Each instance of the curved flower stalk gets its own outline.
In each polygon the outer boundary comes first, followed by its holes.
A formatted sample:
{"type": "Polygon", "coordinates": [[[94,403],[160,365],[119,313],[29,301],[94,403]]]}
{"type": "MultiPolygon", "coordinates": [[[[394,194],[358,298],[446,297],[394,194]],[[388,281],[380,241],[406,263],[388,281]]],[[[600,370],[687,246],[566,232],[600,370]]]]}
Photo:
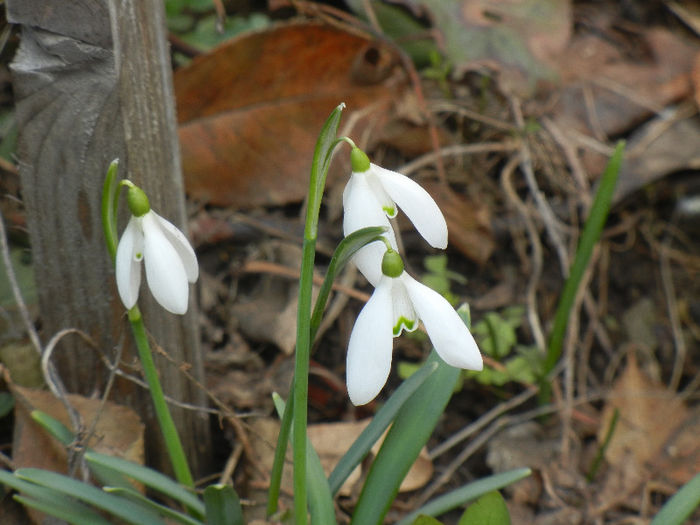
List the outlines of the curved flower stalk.
{"type": "Polygon", "coordinates": [[[134,307],[138,298],[141,276],[141,261],[145,265],[147,283],[156,301],[171,313],[185,314],[188,308],[189,284],[197,281],[199,271],[195,252],[183,234],[173,225],[151,210],[145,193],[137,187],[130,186],[127,198],[132,215],[118,245],[116,255],[116,277],[118,292],[123,303],[128,310],[134,307]]]}
{"type": "MultiPolygon", "coordinates": [[[[364,227],[383,226],[388,228],[386,237],[393,249],[397,249],[395,235],[388,219],[397,215],[397,207],[402,209],[424,239],[433,247],[442,249],[446,248],[448,239],[447,226],[444,216],[435,202],[425,189],[406,176],[371,163],[365,153],[357,147],[353,147],[351,154],[352,174],[343,194],[344,216],[343,227],[345,236],[364,227]]],[[[387,248],[380,242],[374,242],[361,249],[356,255],[353,260],[357,267],[373,286],[377,286],[381,279],[381,261],[387,248]]]]}
{"type": "Polygon", "coordinates": [[[399,336],[403,330],[414,331],[422,321],[437,353],[448,364],[461,369],[482,370],[483,361],[475,340],[453,307],[438,293],[417,281],[405,272],[400,256],[393,249],[385,250],[381,266],[382,275],[373,294],[358,316],[350,337],[346,366],[348,395],[355,406],[365,404],[375,398],[386,382],[391,368],[393,337],[399,336]]]}

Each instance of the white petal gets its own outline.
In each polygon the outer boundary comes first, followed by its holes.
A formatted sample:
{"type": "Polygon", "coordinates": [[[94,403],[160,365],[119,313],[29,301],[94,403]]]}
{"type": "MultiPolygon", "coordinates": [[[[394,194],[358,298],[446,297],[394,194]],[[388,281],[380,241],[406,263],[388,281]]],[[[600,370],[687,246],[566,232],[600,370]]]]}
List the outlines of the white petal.
{"type": "Polygon", "coordinates": [[[393,333],[394,337],[398,337],[405,328],[409,332],[415,331],[418,327],[418,316],[412,305],[412,302],[403,283],[401,278],[393,280],[392,299],[392,309],[393,333]]]}
{"type": "Polygon", "coordinates": [[[386,191],[412,222],[418,231],[431,246],[442,249],[446,248],[448,238],[447,225],[444,217],[438,206],[429,193],[413,180],[399,173],[371,164],[371,170],[378,178],[386,191]]]}
{"type": "Polygon", "coordinates": [[[415,309],[423,323],[435,349],[440,356],[447,364],[461,369],[483,370],[483,360],[473,336],[452,306],[438,293],[404,273],[400,278],[404,284],[415,309]]]}
{"type": "MultiPolygon", "coordinates": [[[[386,235],[394,249],[398,249],[392,227],[380,203],[376,198],[363,174],[353,174],[344,191],[343,199],[344,203],[344,214],[343,227],[345,236],[366,227],[383,226],[389,228],[386,235]]],[[[354,256],[353,261],[361,272],[373,286],[377,286],[382,277],[381,262],[386,249],[382,242],[378,241],[364,247],[354,256]]]]}
{"type": "Polygon", "coordinates": [[[135,304],[138,298],[140,282],[141,282],[141,257],[137,257],[137,251],[141,251],[143,244],[143,237],[138,218],[132,217],[129,221],[118,244],[115,261],[116,269],[116,282],[119,295],[125,307],[130,310],[135,304]]]}
{"type": "Polygon", "coordinates": [[[177,252],[182,262],[187,274],[188,281],[192,283],[196,282],[199,272],[197,259],[194,250],[185,236],[177,227],[154,212],[152,212],[157,219],[165,235],[177,252]]]}
{"type": "Polygon", "coordinates": [[[390,371],[392,358],[392,327],[391,302],[392,280],[385,276],[380,282],[370,299],[359,314],[350,337],[348,349],[346,368],[348,393],[353,405],[363,405],[375,398],[386,382],[390,371]]]}
{"type": "Polygon", "coordinates": [[[154,213],[150,212],[142,217],[144,236],[144,260],[148,285],[154,297],[160,305],[172,313],[183,314],[187,311],[189,291],[187,273],[178,253],[165,235],[154,213]]]}

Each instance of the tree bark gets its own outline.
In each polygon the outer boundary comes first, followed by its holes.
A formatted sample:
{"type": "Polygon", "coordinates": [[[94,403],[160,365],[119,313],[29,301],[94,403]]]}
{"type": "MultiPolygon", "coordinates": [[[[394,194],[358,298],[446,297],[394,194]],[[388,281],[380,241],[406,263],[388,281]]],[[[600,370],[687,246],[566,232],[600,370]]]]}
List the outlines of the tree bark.
{"type": "MultiPolygon", "coordinates": [[[[145,189],[154,210],[184,230],[186,218],[169,54],[166,40],[164,6],[161,0],[7,0],[8,21],[22,25],[21,45],[12,65],[19,133],[17,153],[37,284],[44,341],[59,330],[73,326],[87,332],[111,358],[117,345],[124,344],[124,358],[128,363],[135,355],[123,308],[116,292],[113,266],[105,249],[100,212],[101,187],[110,161],[120,158],[119,174],[145,189]]],[[[155,351],[165,394],[190,404],[204,405],[204,395],[181,373],[180,365],[188,364],[190,373],[201,381],[204,372],[200,355],[196,304],[191,300],[187,316],[174,316],[157,305],[144,285],[139,303],[154,342],[168,355],[167,359],[155,351]]],[[[103,389],[108,373],[96,352],[77,338],[63,339],[53,357],[63,381],[70,391],[87,395],[103,389]]],[[[169,464],[147,392],[129,381],[118,381],[112,396],[115,401],[135,407],[145,420],[148,459],[155,467],[169,471],[169,464]]],[[[170,406],[195,474],[209,443],[208,418],[205,414],[170,406]]]]}

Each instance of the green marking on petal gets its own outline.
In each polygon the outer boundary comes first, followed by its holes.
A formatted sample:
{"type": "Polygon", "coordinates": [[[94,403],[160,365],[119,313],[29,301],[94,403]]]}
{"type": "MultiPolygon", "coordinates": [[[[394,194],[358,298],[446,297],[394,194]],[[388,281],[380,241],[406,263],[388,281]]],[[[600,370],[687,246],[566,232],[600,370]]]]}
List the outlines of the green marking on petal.
{"type": "Polygon", "coordinates": [[[396,338],[405,328],[409,332],[413,331],[416,326],[416,321],[408,319],[403,316],[401,316],[398,320],[396,324],[393,328],[393,334],[396,338]]]}
{"type": "Polygon", "coordinates": [[[391,218],[395,217],[397,213],[397,210],[395,206],[382,206],[383,211],[391,218]]]}

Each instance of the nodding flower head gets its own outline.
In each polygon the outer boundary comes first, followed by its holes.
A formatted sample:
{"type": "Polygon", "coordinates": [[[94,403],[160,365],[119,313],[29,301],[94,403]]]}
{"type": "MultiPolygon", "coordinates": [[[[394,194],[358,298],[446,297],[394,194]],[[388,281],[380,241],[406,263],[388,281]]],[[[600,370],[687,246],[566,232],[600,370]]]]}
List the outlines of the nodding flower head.
{"type": "Polygon", "coordinates": [[[145,193],[137,187],[130,187],[127,198],[132,215],[118,244],[116,256],[116,278],[119,295],[125,307],[130,310],[137,302],[141,280],[141,261],[145,264],[147,283],[156,301],[171,313],[180,314],[186,313],[188,307],[189,285],[197,280],[199,271],[195,252],[182,232],[169,222],[151,210],[145,193]]]}
{"type": "MultiPolygon", "coordinates": [[[[343,194],[344,216],[343,227],[345,236],[364,227],[383,226],[388,228],[386,236],[393,248],[397,250],[397,243],[388,218],[396,217],[397,208],[401,208],[427,242],[433,247],[444,249],[447,245],[447,224],[441,211],[427,191],[414,181],[401,174],[370,163],[368,157],[358,148],[352,148],[351,155],[352,173],[343,194]]],[[[353,259],[358,268],[375,287],[381,279],[381,263],[385,250],[383,243],[376,242],[363,247],[353,259]]]]}
{"type": "Polygon", "coordinates": [[[346,370],[349,397],[355,406],[365,404],[375,398],[386,382],[391,368],[393,340],[404,330],[413,331],[418,327],[418,322],[422,321],[437,353],[448,364],[461,369],[482,370],[483,360],[476,343],[467,327],[447,300],[438,293],[417,281],[405,272],[400,257],[394,250],[387,250],[381,265],[381,277],[372,296],[361,311],[352,330],[348,348],[346,370]]]}

